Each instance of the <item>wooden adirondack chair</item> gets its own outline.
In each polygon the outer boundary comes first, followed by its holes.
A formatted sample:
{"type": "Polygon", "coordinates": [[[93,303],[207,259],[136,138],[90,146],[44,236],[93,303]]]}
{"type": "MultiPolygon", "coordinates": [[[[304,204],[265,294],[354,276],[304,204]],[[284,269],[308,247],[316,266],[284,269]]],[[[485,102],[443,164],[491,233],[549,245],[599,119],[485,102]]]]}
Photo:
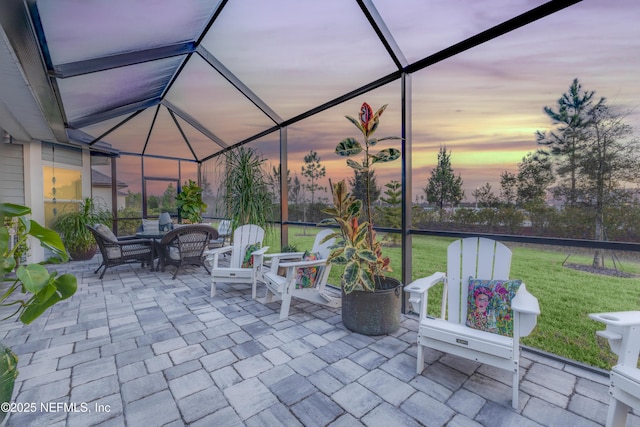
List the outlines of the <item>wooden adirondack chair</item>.
{"type": "Polygon", "coordinates": [[[625,427],[627,415],[630,409],[640,410],[640,370],[637,366],[640,352],[640,311],[629,311],[627,312],[616,312],[588,314],[591,319],[604,323],[607,328],[603,331],[597,331],[596,334],[607,339],[612,351],[618,355],[618,362],[612,369],[610,373],[610,384],[609,388],[610,402],[606,423],[606,427],[625,427]]]}
{"type": "Polygon", "coordinates": [[[262,257],[269,247],[261,247],[265,233],[262,228],[256,225],[244,225],[237,228],[233,234],[233,241],[231,245],[206,251],[205,254],[211,265],[211,279],[212,283],[211,292],[211,297],[215,296],[216,290],[216,284],[220,282],[229,283],[245,283],[252,284],[254,290],[256,286],[256,282],[262,262],[262,257]],[[219,263],[220,255],[230,254],[229,261],[229,266],[223,266],[219,263]]]}
{"type": "MultiPolygon", "coordinates": [[[[327,282],[331,268],[326,262],[331,250],[331,246],[336,242],[334,238],[322,243],[325,237],[332,234],[333,230],[322,230],[316,236],[313,247],[305,259],[305,252],[265,254],[265,258],[271,258],[271,266],[269,271],[263,273],[263,281],[266,286],[266,296],[260,301],[266,304],[278,299],[282,300],[280,315],[281,320],[287,319],[292,298],[302,299],[317,304],[333,307],[341,307],[341,300],[339,291],[333,292],[326,288],[327,282]],[[284,271],[284,276],[278,274],[279,269],[284,271]]],[[[255,287],[253,291],[254,297],[256,293],[255,287]]]]}
{"type": "MultiPolygon", "coordinates": [[[[473,237],[456,241],[449,245],[447,255],[447,274],[440,272],[413,282],[404,289],[410,293],[411,310],[420,315],[420,322],[417,341],[417,372],[421,373],[424,368],[424,346],[513,372],[513,389],[512,406],[518,409],[519,371],[519,338],[529,334],[535,326],[540,311],[537,299],[527,291],[524,283],[520,284],[515,297],[511,299],[511,308],[513,312],[512,337],[494,333],[491,329],[483,330],[468,326],[469,323],[478,327],[477,319],[482,318],[485,325],[491,325],[491,309],[481,314],[471,310],[468,318],[468,306],[477,303],[476,296],[481,299],[485,291],[475,287],[471,300],[469,296],[469,288],[470,278],[484,280],[478,284],[496,286],[494,296],[504,295],[503,285],[511,289],[518,285],[513,282],[508,283],[511,259],[511,251],[501,243],[489,239],[473,237]],[[444,283],[440,319],[427,315],[428,291],[437,283],[444,283]]],[[[497,306],[491,298],[488,308],[497,306]]],[[[499,325],[506,325],[505,316],[499,325]]]]}

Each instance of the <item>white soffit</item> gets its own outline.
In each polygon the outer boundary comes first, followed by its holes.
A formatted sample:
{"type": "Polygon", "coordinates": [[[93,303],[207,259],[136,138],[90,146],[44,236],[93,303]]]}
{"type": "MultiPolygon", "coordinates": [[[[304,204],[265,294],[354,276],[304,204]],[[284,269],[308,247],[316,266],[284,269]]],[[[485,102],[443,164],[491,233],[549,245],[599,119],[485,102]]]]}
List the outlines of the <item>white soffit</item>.
{"type": "Polygon", "coordinates": [[[55,141],[54,136],[27,81],[13,49],[2,26],[0,26],[0,128],[5,129],[14,139],[26,141],[33,139],[48,141],[55,141]]]}

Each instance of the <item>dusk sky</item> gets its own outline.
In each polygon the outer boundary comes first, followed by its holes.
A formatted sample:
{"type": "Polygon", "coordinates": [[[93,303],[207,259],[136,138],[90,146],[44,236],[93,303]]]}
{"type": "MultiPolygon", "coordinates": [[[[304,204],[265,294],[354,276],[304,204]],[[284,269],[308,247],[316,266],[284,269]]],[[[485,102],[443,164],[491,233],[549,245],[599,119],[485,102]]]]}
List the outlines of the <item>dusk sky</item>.
{"type": "MultiPolygon", "coordinates": [[[[550,130],[551,124],[542,107],[553,106],[577,76],[584,88],[631,112],[626,120],[640,130],[640,83],[637,76],[640,69],[640,2],[632,0],[586,0],[575,5],[412,75],[414,196],[421,195],[441,144],[451,150],[454,170],[462,176],[468,201],[474,189],[489,181],[497,193],[500,172],[514,169],[525,154],[536,149],[535,130],[550,130]]],[[[335,0],[319,2],[294,1],[230,0],[201,44],[232,72],[284,120],[394,71],[394,66],[354,1],[335,0]]],[[[420,59],[543,3],[523,0],[471,1],[373,0],[409,63],[420,59]]],[[[143,17],[137,8],[149,8],[149,2],[114,1],[101,20],[127,9],[127,17],[118,20],[120,39],[105,41],[105,30],[94,31],[96,39],[77,41],[70,33],[101,26],[83,17],[77,1],[37,2],[41,9],[53,4],[42,20],[47,33],[46,15],[70,13],[69,19],[83,23],[80,28],[51,30],[50,42],[60,41],[60,51],[52,50],[52,57],[62,63],[125,50],[170,43],[173,33],[189,38],[199,31],[184,27],[180,20],[189,20],[192,12],[199,17],[212,1],[203,0],[185,3],[195,9],[178,14],[168,1],[154,2],[155,14],[143,17]],[[130,25],[143,26],[132,35],[130,25]],[[153,39],[164,33],[164,40],[153,39]]],[[[270,127],[274,124],[197,55],[193,56],[166,98],[206,126],[229,145],[270,127]]],[[[295,124],[289,130],[289,169],[299,174],[302,158],[311,149],[318,151],[333,180],[353,174],[333,152],[335,145],[345,136],[358,136],[355,128],[343,116],[357,114],[361,102],[367,101],[375,108],[389,103],[380,128],[380,136],[400,134],[400,83],[395,82],[295,124]]],[[[186,151],[181,137],[167,111],[162,107],[148,149],[151,154],[184,155],[186,151]]],[[[141,151],[154,111],[147,111],[104,139],[123,151],[141,151]]],[[[120,86],[117,95],[124,99],[136,90],[120,84],[128,74],[115,69],[103,76],[94,94],[97,101],[120,86]]],[[[187,124],[180,122],[200,158],[219,149],[187,124]]],[[[277,164],[277,135],[271,135],[252,144],[277,164]]],[[[84,85],[71,78],[63,100],[87,94],[95,80],[88,76],[84,85]]],[[[399,178],[400,162],[378,168],[379,184],[399,178]]],[[[116,124],[122,117],[83,129],[95,135],[116,124]]],[[[160,77],[169,69],[170,61],[155,67],[160,77]]],[[[88,107],[78,101],[74,110],[80,114],[88,107]]],[[[119,180],[127,182],[127,170],[120,170],[119,180]]]]}

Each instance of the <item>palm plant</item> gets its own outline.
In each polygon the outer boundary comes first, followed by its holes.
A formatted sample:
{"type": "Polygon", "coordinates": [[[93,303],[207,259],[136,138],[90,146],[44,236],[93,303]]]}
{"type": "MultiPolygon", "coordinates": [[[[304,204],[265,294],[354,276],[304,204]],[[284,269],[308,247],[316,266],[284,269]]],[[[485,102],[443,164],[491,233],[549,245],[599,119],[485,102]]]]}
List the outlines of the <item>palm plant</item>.
{"type": "Polygon", "coordinates": [[[269,190],[268,178],[263,168],[265,159],[253,149],[241,147],[240,148],[226,152],[224,156],[224,174],[221,179],[222,183],[220,188],[226,217],[231,220],[232,230],[244,224],[254,224],[266,229],[270,229],[273,212],[273,203],[269,190]]]}

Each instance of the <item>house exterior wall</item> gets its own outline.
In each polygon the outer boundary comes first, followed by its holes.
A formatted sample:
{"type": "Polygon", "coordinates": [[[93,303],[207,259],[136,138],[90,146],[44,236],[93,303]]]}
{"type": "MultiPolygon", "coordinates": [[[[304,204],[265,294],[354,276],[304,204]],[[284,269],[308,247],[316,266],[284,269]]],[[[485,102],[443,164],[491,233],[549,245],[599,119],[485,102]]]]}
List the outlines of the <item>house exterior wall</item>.
{"type": "Polygon", "coordinates": [[[24,177],[23,146],[19,144],[0,143],[0,200],[4,203],[11,203],[24,205],[25,201],[24,177]]]}
{"type": "MultiPolygon", "coordinates": [[[[112,191],[111,187],[104,187],[92,186],[92,196],[94,200],[98,200],[102,205],[110,211],[112,210],[112,191]]],[[[117,199],[116,206],[125,206],[126,199],[125,195],[118,194],[117,199]]]]}
{"type": "MultiPolygon", "coordinates": [[[[32,213],[31,218],[40,224],[44,224],[43,174],[41,144],[38,140],[37,141],[24,142],[24,172],[25,194],[25,205],[31,208],[32,213]]],[[[29,244],[30,248],[27,260],[29,262],[40,262],[45,260],[45,252],[43,248],[36,239],[31,238],[29,244]]]]}
{"type": "MultiPolygon", "coordinates": [[[[31,219],[41,224],[45,224],[45,210],[43,166],[56,165],[62,167],[82,170],[82,197],[92,197],[91,185],[90,152],[85,150],[76,150],[56,145],[54,157],[52,154],[51,144],[38,141],[18,141],[13,139],[11,144],[0,142],[0,201],[25,205],[31,208],[31,219]]],[[[49,255],[36,239],[30,239],[30,248],[27,258],[27,262],[40,262],[45,260],[49,255]]]]}

